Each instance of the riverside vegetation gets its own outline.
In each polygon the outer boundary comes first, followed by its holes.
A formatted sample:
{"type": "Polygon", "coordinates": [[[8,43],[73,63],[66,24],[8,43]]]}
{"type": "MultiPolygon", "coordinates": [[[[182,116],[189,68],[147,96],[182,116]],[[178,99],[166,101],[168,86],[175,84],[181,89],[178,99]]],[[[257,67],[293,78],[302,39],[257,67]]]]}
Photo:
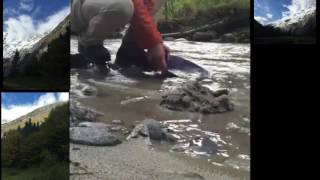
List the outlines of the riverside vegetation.
{"type": "Polygon", "coordinates": [[[158,26],[161,33],[168,39],[172,37],[175,38],[184,38],[195,41],[230,42],[249,42],[250,36],[249,38],[250,14],[250,0],[168,0],[162,13],[159,13],[158,18],[158,26]]]}

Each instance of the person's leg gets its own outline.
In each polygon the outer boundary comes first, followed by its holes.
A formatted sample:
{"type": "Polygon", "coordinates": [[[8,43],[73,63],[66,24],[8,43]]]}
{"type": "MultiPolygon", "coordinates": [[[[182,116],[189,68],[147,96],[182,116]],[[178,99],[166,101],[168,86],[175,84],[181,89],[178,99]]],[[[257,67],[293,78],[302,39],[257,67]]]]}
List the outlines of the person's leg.
{"type": "MultiPolygon", "coordinates": [[[[115,62],[117,66],[124,67],[128,67],[132,65],[135,65],[146,71],[150,71],[152,70],[152,66],[148,60],[147,55],[147,54],[143,49],[138,46],[133,37],[131,33],[128,30],[125,35],[122,41],[122,43],[117,53],[115,62]]],[[[153,9],[153,15],[155,15],[160,9],[164,4],[165,0],[155,0],[155,5],[153,9]]]]}
{"type": "Polygon", "coordinates": [[[131,0],[84,0],[81,6],[81,16],[84,22],[87,22],[86,28],[84,28],[80,34],[79,41],[79,52],[83,54],[93,61],[98,66],[102,67],[106,65],[106,61],[110,61],[110,55],[108,51],[103,46],[103,42],[105,38],[116,30],[116,29],[124,27],[130,20],[133,14],[133,5],[131,0]]]}
{"type": "Polygon", "coordinates": [[[81,12],[82,8],[81,7],[84,1],[85,0],[73,0],[71,6],[70,18],[71,20],[71,30],[72,32],[76,32],[77,34],[81,32],[86,28],[87,24],[87,23],[83,17],[81,12]]]}
{"type": "Polygon", "coordinates": [[[151,65],[148,60],[147,55],[147,54],[142,47],[141,49],[134,40],[130,38],[130,33],[127,33],[123,40],[121,45],[117,52],[115,62],[116,66],[124,68],[131,67],[129,66],[134,65],[141,68],[142,70],[146,71],[150,71],[152,70],[151,65]]]}
{"type": "Polygon", "coordinates": [[[80,43],[86,46],[101,44],[106,37],[112,33],[117,29],[121,28],[128,24],[133,15],[133,5],[132,0],[85,0],[82,6],[82,14],[88,23],[86,30],[82,33],[80,39],[80,43]]]}

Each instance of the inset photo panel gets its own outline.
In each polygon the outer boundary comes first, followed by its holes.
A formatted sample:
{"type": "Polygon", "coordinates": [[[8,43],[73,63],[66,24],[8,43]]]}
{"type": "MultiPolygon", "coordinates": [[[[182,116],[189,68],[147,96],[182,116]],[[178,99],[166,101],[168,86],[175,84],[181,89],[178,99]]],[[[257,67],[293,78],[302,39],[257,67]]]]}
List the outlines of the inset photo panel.
{"type": "Polygon", "coordinates": [[[15,91],[68,91],[70,86],[70,68],[69,64],[70,44],[69,22],[70,4],[69,0],[48,1],[38,0],[5,0],[3,3],[3,79],[3,89],[6,91],[14,90],[15,91]]]}
{"type": "Polygon", "coordinates": [[[70,102],[70,180],[110,180],[155,179],[159,180],[212,179],[217,180],[250,179],[251,135],[250,129],[251,99],[251,34],[250,0],[72,0],[70,18],[71,25],[70,54],[71,79],[70,102]]]}
{"type": "Polygon", "coordinates": [[[316,44],[316,0],[254,0],[254,25],[253,32],[254,36],[253,38],[255,44],[316,44]]]}
{"type": "Polygon", "coordinates": [[[69,180],[69,92],[2,92],[1,97],[1,179],[41,179],[46,180],[50,179],[69,180]]]}

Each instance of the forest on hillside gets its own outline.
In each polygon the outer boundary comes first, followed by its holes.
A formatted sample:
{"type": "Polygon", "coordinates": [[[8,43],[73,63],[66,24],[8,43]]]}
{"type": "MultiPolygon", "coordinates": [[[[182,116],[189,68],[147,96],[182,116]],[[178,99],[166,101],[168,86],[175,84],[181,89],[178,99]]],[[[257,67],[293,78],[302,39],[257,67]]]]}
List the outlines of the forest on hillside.
{"type": "Polygon", "coordinates": [[[1,178],[10,180],[11,179],[30,179],[37,180],[48,179],[67,180],[69,177],[69,131],[69,107],[68,102],[52,109],[47,119],[42,124],[36,123],[32,123],[32,119],[25,123],[23,128],[20,127],[15,130],[11,130],[4,134],[1,140],[1,160],[2,176],[1,178]]]}
{"type": "Polygon", "coordinates": [[[47,90],[67,90],[69,87],[69,80],[70,76],[69,71],[70,67],[69,66],[70,38],[70,34],[69,29],[66,33],[62,34],[57,38],[51,41],[47,46],[46,51],[40,52],[36,52],[32,54],[28,53],[22,57],[21,53],[17,50],[15,51],[8,74],[4,79],[4,89],[8,90],[21,89],[36,90],[34,89],[47,90]]]}

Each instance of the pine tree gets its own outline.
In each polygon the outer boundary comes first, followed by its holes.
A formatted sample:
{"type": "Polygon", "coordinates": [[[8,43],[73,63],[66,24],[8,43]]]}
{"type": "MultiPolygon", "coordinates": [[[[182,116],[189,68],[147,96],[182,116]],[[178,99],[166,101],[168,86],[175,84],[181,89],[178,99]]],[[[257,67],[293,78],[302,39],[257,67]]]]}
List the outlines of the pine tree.
{"type": "Polygon", "coordinates": [[[12,63],[11,74],[9,74],[13,77],[17,75],[19,70],[19,66],[20,54],[18,50],[16,50],[14,56],[12,63]]]}

